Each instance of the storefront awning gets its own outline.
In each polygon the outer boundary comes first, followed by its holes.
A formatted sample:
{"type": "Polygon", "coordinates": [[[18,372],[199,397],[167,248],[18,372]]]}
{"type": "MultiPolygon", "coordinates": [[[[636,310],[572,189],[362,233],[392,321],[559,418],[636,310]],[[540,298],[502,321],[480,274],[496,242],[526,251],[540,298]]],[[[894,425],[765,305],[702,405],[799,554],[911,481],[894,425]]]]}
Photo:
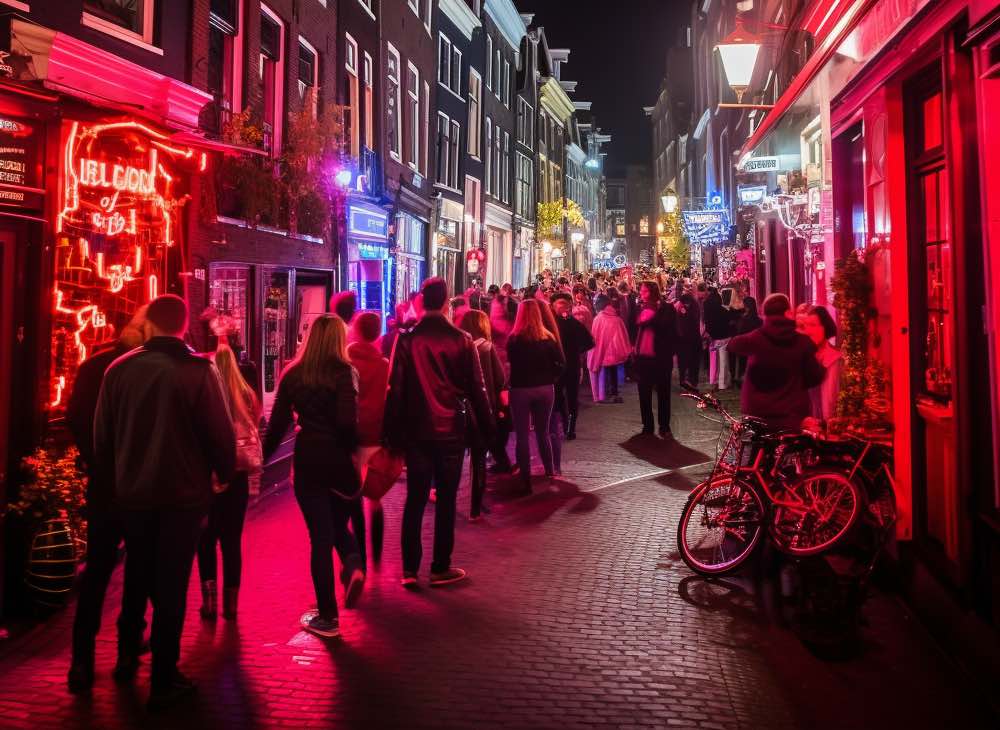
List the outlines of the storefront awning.
{"type": "Polygon", "coordinates": [[[842,42],[869,10],[876,4],[877,0],[841,0],[845,4],[828,3],[829,7],[827,14],[815,13],[806,18],[807,22],[816,24],[817,28],[827,28],[825,35],[817,44],[814,52],[776,103],[742,148],[740,157],[741,161],[751,155],[753,151],[772,131],[788,110],[798,102],[799,98],[830,59],[842,42]],[[837,12],[840,19],[830,25],[837,12]]]}
{"type": "Polygon", "coordinates": [[[258,148],[232,144],[208,138],[200,134],[189,132],[178,132],[170,136],[172,142],[211,151],[234,155],[241,155],[245,154],[267,156],[267,152],[258,148]]]}

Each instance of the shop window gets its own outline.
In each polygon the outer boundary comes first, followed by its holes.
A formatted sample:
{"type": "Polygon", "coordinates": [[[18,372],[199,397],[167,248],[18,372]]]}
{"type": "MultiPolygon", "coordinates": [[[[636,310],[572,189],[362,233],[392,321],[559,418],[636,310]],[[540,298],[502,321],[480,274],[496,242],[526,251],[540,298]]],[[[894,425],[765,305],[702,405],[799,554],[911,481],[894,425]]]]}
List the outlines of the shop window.
{"type": "Polygon", "coordinates": [[[249,307],[250,295],[249,270],[246,266],[212,265],[210,270],[209,295],[209,306],[216,312],[217,320],[209,323],[214,335],[219,336],[220,332],[225,332],[230,346],[237,354],[249,348],[249,307]]]}
{"type": "MultiPolygon", "coordinates": [[[[83,0],[83,24],[127,40],[144,44],[153,44],[155,0],[83,0]]],[[[218,3],[213,2],[213,7],[218,3]]]]}
{"type": "Polygon", "coordinates": [[[288,321],[289,273],[285,270],[272,270],[265,273],[264,281],[263,322],[263,366],[264,392],[273,398],[281,373],[289,359],[288,338],[288,321]]]}
{"type": "Polygon", "coordinates": [[[927,392],[944,399],[950,399],[953,369],[951,349],[951,247],[948,238],[944,168],[923,174],[920,179],[921,199],[925,220],[927,311],[925,381],[927,392]]]}

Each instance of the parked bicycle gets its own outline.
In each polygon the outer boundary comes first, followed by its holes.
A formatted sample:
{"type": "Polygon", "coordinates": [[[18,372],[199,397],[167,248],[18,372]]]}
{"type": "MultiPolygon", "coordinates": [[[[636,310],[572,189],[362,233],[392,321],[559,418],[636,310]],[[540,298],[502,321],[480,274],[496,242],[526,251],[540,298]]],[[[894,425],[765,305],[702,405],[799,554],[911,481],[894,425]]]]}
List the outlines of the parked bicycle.
{"type": "Polygon", "coordinates": [[[735,418],[716,397],[685,387],[681,395],[695,400],[700,410],[712,409],[722,416],[722,432],[716,462],[708,479],[693,489],[682,513],[676,538],[682,559],[694,572],[711,577],[734,572],[751,556],[766,534],[781,551],[797,557],[813,556],[829,550],[849,534],[867,507],[865,486],[856,469],[848,470],[824,457],[824,445],[809,433],[776,431],[761,420],[750,416],[735,418]]]}

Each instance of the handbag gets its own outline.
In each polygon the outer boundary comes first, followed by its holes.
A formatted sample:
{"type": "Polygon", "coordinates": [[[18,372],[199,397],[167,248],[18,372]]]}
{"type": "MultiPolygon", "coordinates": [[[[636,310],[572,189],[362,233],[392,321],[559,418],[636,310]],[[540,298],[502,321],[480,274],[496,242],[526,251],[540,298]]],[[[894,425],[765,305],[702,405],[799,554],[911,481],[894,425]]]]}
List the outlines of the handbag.
{"type": "Polygon", "coordinates": [[[404,455],[400,452],[382,446],[368,461],[366,478],[363,486],[362,493],[365,497],[375,500],[381,500],[397,481],[404,467],[404,455]]]}
{"type": "Polygon", "coordinates": [[[251,424],[236,423],[236,470],[255,474],[263,471],[263,463],[262,444],[256,427],[251,424]]]}

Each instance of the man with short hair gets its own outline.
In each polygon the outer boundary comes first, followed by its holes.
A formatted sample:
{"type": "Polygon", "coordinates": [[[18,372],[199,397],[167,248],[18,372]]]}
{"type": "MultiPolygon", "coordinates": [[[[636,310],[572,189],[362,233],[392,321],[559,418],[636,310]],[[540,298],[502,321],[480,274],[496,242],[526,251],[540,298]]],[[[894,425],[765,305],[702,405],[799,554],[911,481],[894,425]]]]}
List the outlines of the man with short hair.
{"type": "Polygon", "coordinates": [[[223,485],[231,480],[235,469],[236,437],[218,373],[210,361],[194,354],[182,339],[188,327],[187,304],[174,294],[155,298],[146,309],[146,344],[118,358],[107,370],[100,391],[94,425],[94,456],[99,475],[114,486],[114,507],[121,513],[127,551],[126,582],[137,580],[153,603],[151,691],[148,704],[151,711],[165,708],[193,691],[195,685],[177,670],[190,573],[203,522],[213,496],[212,473],[223,485]]]}
{"type": "Polygon", "coordinates": [[[431,566],[431,586],[442,586],[462,580],[467,572],[451,565],[454,537],[457,494],[467,442],[470,438],[489,444],[493,434],[494,424],[477,351],[470,336],[453,325],[444,314],[448,301],[447,284],[441,277],[425,280],[421,289],[424,314],[413,329],[399,333],[392,356],[383,430],[386,445],[405,451],[407,474],[407,493],[402,524],[403,587],[415,588],[422,555],[421,535],[422,521],[432,484],[437,488],[433,560],[431,566]]]}
{"type": "Polygon", "coordinates": [[[783,293],[768,295],[763,304],[764,325],[749,333],[733,337],[729,342],[729,352],[748,357],[746,373],[741,392],[741,407],[743,414],[760,418],[777,430],[798,430],[804,419],[810,415],[809,389],[822,383],[825,375],[825,368],[817,361],[815,344],[806,336],[797,332],[789,300],[783,293]]]}
{"type": "Polygon", "coordinates": [[[566,440],[576,439],[576,428],[579,411],[579,388],[581,377],[583,354],[592,349],[595,344],[593,337],[585,326],[573,316],[573,298],[568,292],[558,292],[552,295],[552,305],[566,362],[566,366],[556,384],[557,393],[556,402],[560,403],[564,401],[568,418],[566,424],[566,440]]]}

